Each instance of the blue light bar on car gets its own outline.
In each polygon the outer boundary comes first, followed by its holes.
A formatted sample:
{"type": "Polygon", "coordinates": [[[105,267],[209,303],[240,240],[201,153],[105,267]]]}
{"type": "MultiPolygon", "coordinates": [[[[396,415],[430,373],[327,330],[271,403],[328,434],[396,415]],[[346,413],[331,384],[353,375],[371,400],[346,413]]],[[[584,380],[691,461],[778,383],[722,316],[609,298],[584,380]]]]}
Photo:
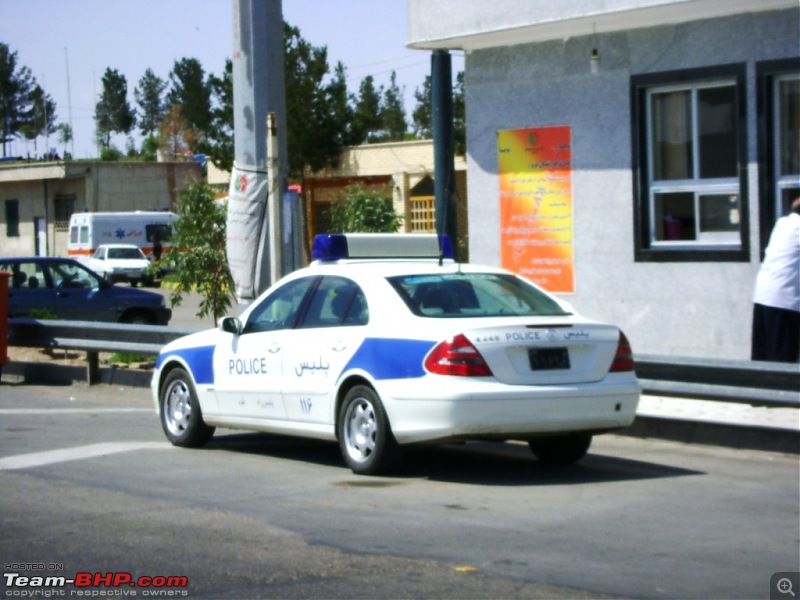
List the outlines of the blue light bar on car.
{"type": "Polygon", "coordinates": [[[319,234],[314,237],[311,254],[313,260],[330,261],[344,259],[402,259],[406,258],[418,259],[423,258],[436,259],[441,258],[454,259],[454,252],[449,236],[432,234],[319,234]]]}

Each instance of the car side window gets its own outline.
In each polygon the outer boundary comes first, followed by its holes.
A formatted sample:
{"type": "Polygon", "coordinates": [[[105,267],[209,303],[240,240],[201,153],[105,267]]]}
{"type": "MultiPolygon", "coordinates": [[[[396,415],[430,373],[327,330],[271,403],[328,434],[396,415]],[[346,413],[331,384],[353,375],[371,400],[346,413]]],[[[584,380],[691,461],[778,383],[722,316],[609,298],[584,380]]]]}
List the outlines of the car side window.
{"type": "Polygon", "coordinates": [[[51,275],[56,288],[84,289],[96,289],[101,287],[100,280],[89,271],[76,264],[68,263],[56,263],[51,265],[51,275]]]}
{"type": "Polygon", "coordinates": [[[301,322],[298,327],[303,328],[366,325],[368,321],[368,309],[365,296],[360,287],[353,281],[343,277],[333,276],[324,276],[314,292],[301,322]]]}
{"type": "Polygon", "coordinates": [[[269,295],[251,311],[243,328],[243,334],[279,330],[293,327],[305,297],[316,282],[318,278],[314,276],[291,281],[282,286],[269,295]]]}
{"type": "Polygon", "coordinates": [[[39,263],[31,262],[21,262],[23,263],[5,264],[0,265],[0,271],[7,271],[12,273],[10,283],[11,289],[37,289],[47,287],[47,282],[42,267],[39,263]]]}

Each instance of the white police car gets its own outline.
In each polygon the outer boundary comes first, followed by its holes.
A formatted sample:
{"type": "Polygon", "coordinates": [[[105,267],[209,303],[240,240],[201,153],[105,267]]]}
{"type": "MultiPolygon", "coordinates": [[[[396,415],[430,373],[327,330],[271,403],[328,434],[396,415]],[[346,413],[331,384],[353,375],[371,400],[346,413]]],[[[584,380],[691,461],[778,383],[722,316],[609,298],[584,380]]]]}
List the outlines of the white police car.
{"type": "Polygon", "coordinates": [[[625,427],[633,421],[640,393],[630,346],[618,328],[576,316],[560,301],[506,270],[453,262],[447,238],[430,235],[333,234],[315,237],[311,265],[288,275],[264,293],[240,316],[220,319],[218,328],[183,337],[165,346],[159,356],[152,382],[153,398],[167,437],[177,446],[200,446],[209,440],[217,426],[337,440],[346,464],[357,474],[376,474],[393,465],[402,445],[474,439],[527,440],[538,459],[558,463],[576,462],[587,453],[593,435],[625,427]]]}

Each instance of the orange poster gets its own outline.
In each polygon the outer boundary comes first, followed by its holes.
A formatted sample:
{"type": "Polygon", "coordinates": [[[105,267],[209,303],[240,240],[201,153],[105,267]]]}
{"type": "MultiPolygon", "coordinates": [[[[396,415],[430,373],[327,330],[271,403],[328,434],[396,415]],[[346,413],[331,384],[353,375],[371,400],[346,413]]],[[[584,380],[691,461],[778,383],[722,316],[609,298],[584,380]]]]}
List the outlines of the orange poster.
{"type": "Polygon", "coordinates": [[[575,293],[573,239],[572,168],[571,163],[571,128],[566,126],[497,131],[500,192],[500,234],[502,266],[528,279],[550,292],[575,293]]]}

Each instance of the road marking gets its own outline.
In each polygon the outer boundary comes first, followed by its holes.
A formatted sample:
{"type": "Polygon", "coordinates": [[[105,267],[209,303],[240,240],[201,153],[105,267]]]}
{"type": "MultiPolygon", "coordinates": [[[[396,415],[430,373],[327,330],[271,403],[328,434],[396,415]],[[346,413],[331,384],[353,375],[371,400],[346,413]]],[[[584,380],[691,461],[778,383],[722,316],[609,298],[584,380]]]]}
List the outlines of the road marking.
{"type": "Polygon", "coordinates": [[[81,414],[114,413],[155,413],[155,408],[98,408],[94,409],[88,408],[33,408],[29,409],[0,409],[0,415],[26,415],[49,414],[81,414]]]}
{"type": "Polygon", "coordinates": [[[114,442],[93,444],[84,446],[32,453],[7,457],[0,459],[0,470],[13,470],[29,468],[64,462],[109,455],[118,453],[144,449],[169,449],[174,447],[166,442],[114,442]]]}

